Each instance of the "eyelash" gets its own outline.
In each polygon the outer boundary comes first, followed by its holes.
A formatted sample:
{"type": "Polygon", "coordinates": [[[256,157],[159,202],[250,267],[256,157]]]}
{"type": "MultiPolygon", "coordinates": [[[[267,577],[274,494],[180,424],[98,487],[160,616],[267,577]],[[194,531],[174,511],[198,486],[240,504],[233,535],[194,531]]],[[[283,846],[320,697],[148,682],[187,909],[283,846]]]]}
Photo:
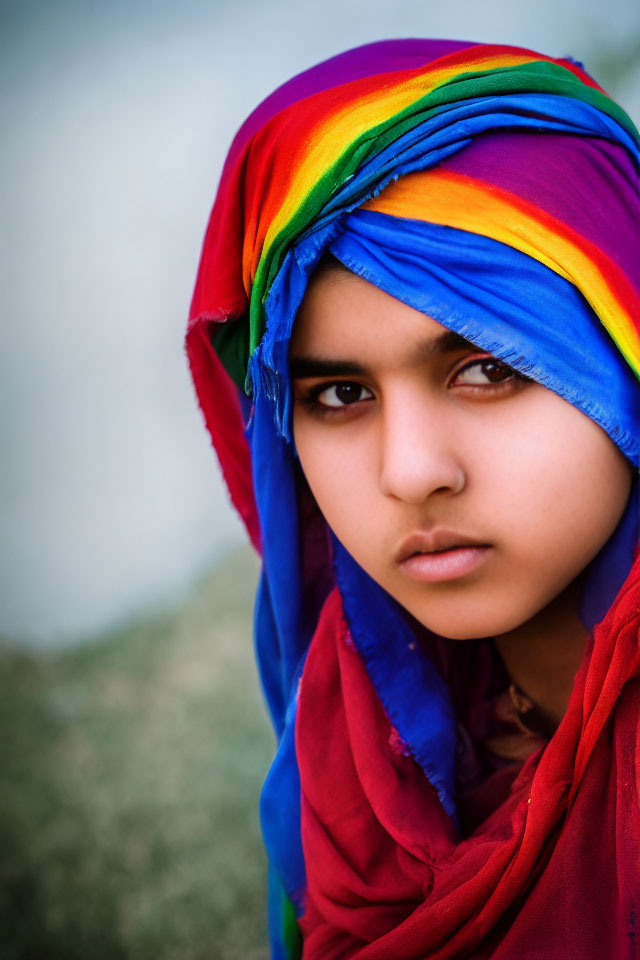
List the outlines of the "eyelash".
{"type": "MultiPolygon", "coordinates": [[[[353,385],[365,390],[369,389],[355,381],[345,380],[340,380],[314,385],[299,401],[313,413],[320,416],[327,417],[343,415],[350,407],[357,408],[361,402],[366,402],[369,398],[355,401],[351,404],[344,404],[340,406],[330,406],[321,402],[319,398],[326,390],[342,385],[353,385]]],[[[492,363],[497,365],[500,369],[508,372],[508,376],[502,380],[485,384],[461,384],[468,390],[485,393],[490,392],[494,394],[500,392],[509,387],[516,381],[525,381],[529,379],[493,356],[488,355],[466,363],[455,372],[452,378],[451,384],[464,372],[482,364],[492,363]]]]}

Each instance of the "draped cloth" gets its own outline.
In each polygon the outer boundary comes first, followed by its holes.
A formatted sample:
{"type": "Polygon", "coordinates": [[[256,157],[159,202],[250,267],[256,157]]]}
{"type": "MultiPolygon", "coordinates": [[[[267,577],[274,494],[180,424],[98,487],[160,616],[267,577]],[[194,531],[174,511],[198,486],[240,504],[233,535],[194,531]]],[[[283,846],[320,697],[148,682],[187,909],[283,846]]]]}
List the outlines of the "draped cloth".
{"type": "Polygon", "coordinates": [[[345,958],[636,958],[640,956],[639,657],[640,566],[634,559],[638,528],[636,488],[618,530],[585,572],[580,614],[592,633],[560,728],[519,765],[486,764],[487,704],[505,679],[487,643],[477,642],[452,656],[437,638],[423,636],[401,608],[365,573],[328,529],[302,480],[292,439],[287,343],[310,276],[326,249],[352,270],[553,390],[601,426],[637,471],[640,366],[638,134],[628,117],[578,64],[511,47],[446,41],[396,40],[351,50],[296,77],[265,100],[242,126],[229,152],[204,242],[187,333],[187,350],[197,394],[233,500],[264,560],[255,613],[256,657],[279,745],[261,798],[261,816],[269,860],[269,922],[273,958],[345,958]]]}

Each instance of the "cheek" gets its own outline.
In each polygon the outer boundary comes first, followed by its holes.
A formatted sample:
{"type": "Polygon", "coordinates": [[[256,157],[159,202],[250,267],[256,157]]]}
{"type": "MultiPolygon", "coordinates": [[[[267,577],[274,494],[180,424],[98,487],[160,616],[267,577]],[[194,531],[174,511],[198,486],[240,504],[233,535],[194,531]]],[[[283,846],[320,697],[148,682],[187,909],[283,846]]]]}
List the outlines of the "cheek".
{"type": "Polygon", "coordinates": [[[545,391],[531,417],[523,420],[520,442],[511,449],[502,476],[495,485],[503,529],[515,531],[510,548],[519,552],[523,562],[546,567],[550,586],[565,586],[586,567],[614,531],[625,509],[631,486],[631,470],[625,459],[602,429],[574,407],[545,391]]]}
{"type": "Polygon", "coordinates": [[[375,502],[380,495],[375,461],[371,447],[346,432],[318,429],[304,419],[301,424],[294,416],[294,438],[299,459],[308,484],[319,508],[330,526],[342,542],[353,552],[357,549],[356,545],[375,535],[373,522],[375,502]]]}

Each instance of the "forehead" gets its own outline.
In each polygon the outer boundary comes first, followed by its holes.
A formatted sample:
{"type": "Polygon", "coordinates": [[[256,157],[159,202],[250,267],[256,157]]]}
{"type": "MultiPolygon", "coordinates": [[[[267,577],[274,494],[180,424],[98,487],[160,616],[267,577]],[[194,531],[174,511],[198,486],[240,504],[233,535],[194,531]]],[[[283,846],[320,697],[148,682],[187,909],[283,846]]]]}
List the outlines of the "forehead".
{"type": "Polygon", "coordinates": [[[290,346],[291,363],[309,358],[356,359],[363,366],[403,362],[422,362],[435,355],[471,347],[469,342],[430,317],[403,303],[367,281],[345,269],[331,267],[312,278],[296,318],[290,346]]]}

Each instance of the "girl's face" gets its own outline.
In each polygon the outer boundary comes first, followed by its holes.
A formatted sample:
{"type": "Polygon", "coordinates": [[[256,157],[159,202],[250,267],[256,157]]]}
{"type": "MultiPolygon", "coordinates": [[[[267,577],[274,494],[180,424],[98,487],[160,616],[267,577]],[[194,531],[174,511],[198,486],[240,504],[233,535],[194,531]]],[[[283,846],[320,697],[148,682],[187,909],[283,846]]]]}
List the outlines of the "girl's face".
{"type": "Polygon", "coordinates": [[[422,624],[442,636],[458,639],[499,635],[526,622],[568,586],[604,545],[624,513],[631,486],[630,466],[603,430],[585,415],[547,389],[514,373],[511,369],[426,316],[345,270],[332,268],[312,279],[297,318],[289,354],[294,390],[294,437],[301,465],[312,492],[328,524],[361,567],[422,624]]]}

